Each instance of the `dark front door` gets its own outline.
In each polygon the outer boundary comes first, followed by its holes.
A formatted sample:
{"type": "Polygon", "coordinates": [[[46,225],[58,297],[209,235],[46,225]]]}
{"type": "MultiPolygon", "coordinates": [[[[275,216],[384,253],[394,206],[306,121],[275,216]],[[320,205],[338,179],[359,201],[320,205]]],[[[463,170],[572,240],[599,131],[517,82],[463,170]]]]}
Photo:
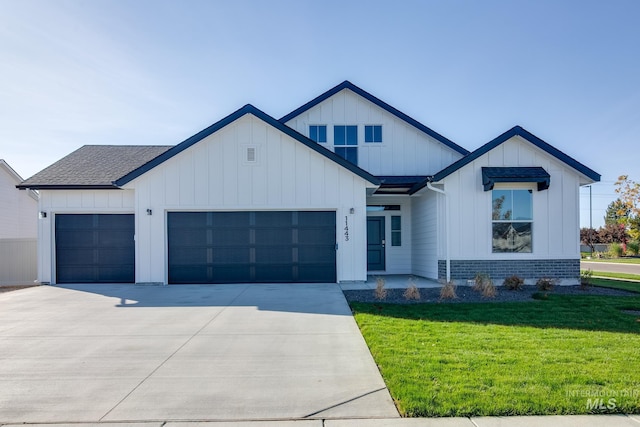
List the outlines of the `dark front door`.
{"type": "Polygon", "coordinates": [[[380,271],[385,270],[385,217],[369,216],[367,219],[367,269],[370,271],[380,271]]]}
{"type": "Polygon", "coordinates": [[[264,212],[168,212],[168,245],[169,283],[175,284],[196,283],[288,282],[336,282],[336,212],[296,212],[292,211],[264,212]]]}
{"type": "Polygon", "coordinates": [[[133,283],[135,279],[134,215],[128,214],[57,214],[55,217],[56,283],[133,283]]]}

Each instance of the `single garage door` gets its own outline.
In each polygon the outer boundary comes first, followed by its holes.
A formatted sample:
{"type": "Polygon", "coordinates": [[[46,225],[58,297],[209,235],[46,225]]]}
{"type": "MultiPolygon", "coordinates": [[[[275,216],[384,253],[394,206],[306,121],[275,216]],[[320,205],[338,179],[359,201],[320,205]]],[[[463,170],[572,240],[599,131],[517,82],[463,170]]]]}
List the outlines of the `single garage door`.
{"type": "Polygon", "coordinates": [[[336,282],[336,212],[301,212],[284,211],[276,212],[168,212],[168,244],[169,284],[201,283],[282,282],[336,282]]]}
{"type": "Polygon", "coordinates": [[[134,283],[135,277],[134,214],[55,214],[56,277],[57,283],[134,283]]]}

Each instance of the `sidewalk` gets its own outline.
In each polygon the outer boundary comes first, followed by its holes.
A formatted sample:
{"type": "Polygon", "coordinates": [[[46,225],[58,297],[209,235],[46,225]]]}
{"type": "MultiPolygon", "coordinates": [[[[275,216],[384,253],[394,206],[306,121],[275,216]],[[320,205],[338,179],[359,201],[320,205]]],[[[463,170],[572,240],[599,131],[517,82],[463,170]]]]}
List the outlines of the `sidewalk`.
{"type": "Polygon", "coordinates": [[[438,418],[349,419],[309,420],[277,420],[255,421],[149,421],[141,422],[69,423],[20,424],[0,424],[3,427],[125,427],[229,427],[233,426],[242,427],[545,427],[549,426],[556,427],[640,427],[640,415],[579,415],[577,416],[538,416],[506,417],[438,418]]]}

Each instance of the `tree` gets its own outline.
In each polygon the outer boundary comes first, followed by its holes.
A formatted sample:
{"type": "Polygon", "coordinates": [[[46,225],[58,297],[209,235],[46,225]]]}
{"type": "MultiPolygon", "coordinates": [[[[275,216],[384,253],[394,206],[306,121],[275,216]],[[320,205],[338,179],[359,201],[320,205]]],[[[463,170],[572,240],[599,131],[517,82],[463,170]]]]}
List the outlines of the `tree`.
{"type": "Polygon", "coordinates": [[[620,195],[618,200],[622,203],[621,208],[618,212],[621,216],[627,211],[628,213],[626,217],[623,221],[623,224],[627,227],[632,238],[636,240],[640,239],[640,184],[628,178],[628,175],[621,175],[615,183],[616,187],[615,191],[620,195]]]}
{"type": "Polygon", "coordinates": [[[594,244],[599,243],[598,234],[596,230],[592,228],[585,227],[580,229],[580,241],[584,244],[589,246],[591,250],[591,253],[595,252],[594,244]]]}
{"type": "Polygon", "coordinates": [[[598,230],[598,243],[619,243],[626,244],[628,240],[627,230],[624,224],[606,224],[598,230]]]}
{"type": "Polygon", "coordinates": [[[606,224],[616,224],[625,223],[628,219],[630,212],[626,204],[619,198],[612,202],[608,205],[604,219],[606,224]]]}

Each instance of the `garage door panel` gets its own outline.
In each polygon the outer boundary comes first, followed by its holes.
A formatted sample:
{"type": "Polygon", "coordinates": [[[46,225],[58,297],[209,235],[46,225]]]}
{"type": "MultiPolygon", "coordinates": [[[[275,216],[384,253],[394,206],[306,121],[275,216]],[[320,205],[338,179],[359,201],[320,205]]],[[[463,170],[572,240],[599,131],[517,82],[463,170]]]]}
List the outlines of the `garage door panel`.
{"type": "Polygon", "coordinates": [[[55,220],[56,274],[56,283],[133,283],[135,279],[134,215],[128,214],[56,214],[55,220]]]}
{"type": "Polygon", "coordinates": [[[256,277],[260,277],[260,281],[269,282],[292,282],[296,281],[294,277],[295,269],[290,264],[280,265],[276,265],[271,264],[267,265],[255,265],[255,273],[256,277]]]}
{"type": "Polygon", "coordinates": [[[72,230],[76,229],[83,230],[89,229],[93,227],[94,220],[93,215],[56,215],[56,230],[72,230]]]}
{"type": "Polygon", "coordinates": [[[262,247],[256,247],[255,252],[255,260],[257,264],[290,264],[294,262],[294,255],[293,257],[294,250],[289,246],[264,246],[262,247]]]}
{"type": "Polygon", "coordinates": [[[250,252],[244,248],[230,247],[221,247],[219,248],[214,248],[212,251],[213,261],[216,265],[233,264],[250,264],[250,252]]]}
{"type": "Polygon", "coordinates": [[[169,230],[169,240],[170,240],[178,245],[184,245],[203,246],[203,247],[207,245],[207,234],[202,229],[188,228],[182,229],[173,229],[169,230]]]}
{"type": "Polygon", "coordinates": [[[211,239],[209,243],[213,244],[215,246],[224,246],[228,247],[239,246],[245,246],[250,244],[250,231],[246,228],[240,228],[218,227],[211,229],[211,239]]]}
{"type": "Polygon", "coordinates": [[[283,212],[276,211],[272,212],[254,212],[255,220],[255,225],[259,227],[279,227],[290,228],[292,224],[295,213],[289,212],[283,212]]]}
{"type": "Polygon", "coordinates": [[[94,251],[94,258],[100,266],[122,266],[127,268],[134,267],[130,264],[130,260],[135,257],[135,252],[133,248],[115,248],[113,249],[102,249],[94,251]]]}
{"type": "Polygon", "coordinates": [[[335,274],[325,265],[301,265],[298,269],[298,282],[328,282],[330,283],[335,281],[335,274]]]}
{"type": "Polygon", "coordinates": [[[315,264],[320,263],[325,264],[329,266],[334,262],[335,258],[332,254],[335,248],[333,246],[331,247],[302,246],[298,248],[298,258],[300,263],[315,264]]]}
{"type": "Polygon", "coordinates": [[[169,283],[222,283],[245,282],[335,282],[336,277],[335,248],[336,225],[335,212],[306,212],[277,211],[273,212],[204,212],[200,213],[172,212],[168,213],[169,241],[169,283]]]}
{"type": "Polygon", "coordinates": [[[93,234],[85,231],[77,230],[60,230],[56,232],[56,237],[58,241],[57,246],[59,248],[91,248],[95,246],[95,241],[93,234]]]}
{"type": "Polygon", "coordinates": [[[98,246],[102,247],[117,248],[125,248],[130,247],[130,242],[132,238],[131,230],[102,230],[95,233],[93,237],[98,240],[97,241],[98,246]]]}
{"type": "Polygon", "coordinates": [[[292,230],[289,225],[289,228],[277,228],[255,229],[255,240],[256,244],[268,245],[279,242],[285,242],[290,244],[292,239],[292,230]]]}
{"type": "Polygon", "coordinates": [[[318,245],[335,245],[335,228],[330,229],[325,227],[326,228],[315,228],[303,229],[299,230],[299,234],[298,238],[300,242],[313,242],[318,245]]]}

